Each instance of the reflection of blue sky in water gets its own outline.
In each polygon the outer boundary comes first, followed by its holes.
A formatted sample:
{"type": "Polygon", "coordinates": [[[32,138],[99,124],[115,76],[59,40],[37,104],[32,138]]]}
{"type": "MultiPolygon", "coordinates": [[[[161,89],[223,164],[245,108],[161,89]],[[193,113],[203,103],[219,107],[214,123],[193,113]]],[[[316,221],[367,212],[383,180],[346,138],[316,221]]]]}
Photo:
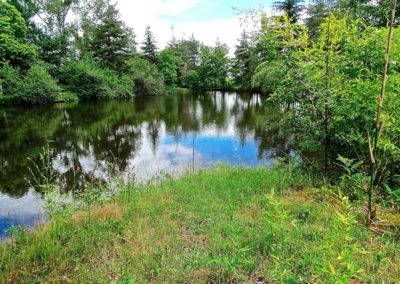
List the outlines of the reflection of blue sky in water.
{"type": "MultiPolygon", "coordinates": [[[[189,134],[176,138],[167,132],[164,123],[159,126],[159,140],[155,150],[150,138],[146,133],[146,122],[141,126],[142,140],[141,146],[128,162],[128,167],[121,175],[126,181],[134,178],[138,181],[143,182],[148,180],[155,176],[165,174],[178,175],[193,168],[193,138],[195,138],[194,149],[195,160],[194,164],[196,169],[203,167],[210,167],[218,163],[224,163],[234,165],[255,166],[270,165],[276,160],[269,157],[269,150],[262,160],[257,159],[258,144],[252,139],[248,139],[242,144],[239,138],[233,134],[230,127],[223,131],[219,130],[215,127],[204,129],[198,134],[189,134]]],[[[0,236],[5,234],[11,226],[32,226],[40,219],[43,202],[34,191],[30,190],[26,195],[19,199],[14,199],[0,194],[0,236]]],[[[84,171],[100,179],[111,180],[116,177],[107,169],[109,165],[98,161],[90,149],[87,154],[78,156],[84,171]]],[[[53,164],[62,173],[68,170],[62,162],[56,159],[53,164]]]]}
{"type": "MultiPolygon", "coordinates": [[[[165,174],[179,175],[183,172],[204,167],[211,167],[217,163],[248,166],[268,166],[274,163],[280,148],[284,143],[277,138],[277,132],[267,130],[258,115],[270,111],[259,96],[240,96],[236,94],[225,94],[217,93],[209,96],[144,98],[137,98],[134,102],[82,103],[75,107],[61,109],[62,113],[69,114],[60,117],[58,109],[54,110],[56,130],[50,138],[58,141],[51,165],[60,176],[65,177],[73,171],[72,178],[84,183],[88,177],[90,182],[99,182],[112,180],[121,176],[125,181],[133,179],[143,183],[153,177],[165,174]],[[92,109],[94,113],[87,125],[79,122],[86,117],[86,112],[92,109]],[[114,166],[118,172],[109,169],[114,166]]],[[[39,195],[28,187],[20,190],[20,194],[8,195],[6,190],[1,190],[5,194],[0,194],[0,237],[12,225],[33,225],[41,215],[42,201],[39,195]]],[[[18,150],[23,152],[19,155],[4,155],[7,159],[1,163],[8,171],[3,174],[3,181],[10,180],[10,174],[15,174],[14,179],[23,178],[27,181],[28,175],[20,176],[21,169],[19,161],[26,160],[27,155],[31,155],[32,147],[42,148],[41,140],[36,141],[30,132],[23,132],[28,140],[39,144],[20,144],[18,150]],[[17,167],[10,166],[9,161],[13,161],[17,167]]],[[[62,191],[69,191],[75,180],[70,183],[61,183],[62,191]]],[[[31,116],[42,126],[43,113],[31,116]]],[[[11,184],[18,194],[19,183],[11,184]]],[[[13,121],[18,119],[22,112],[18,112],[13,121]]],[[[0,184],[0,189],[7,184],[0,184]]],[[[6,150],[7,143],[3,143],[6,150]]],[[[8,129],[11,133],[13,128],[8,129]]]]}
{"type": "MultiPolygon", "coordinates": [[[[239,165],[254,166],[270,164],[272,163],[272,161],[264,160],[259,160],[257,157],[257,153],[258,145],[253,141],[246,141],[243,146],[239,139],[227,136],[226,137],[208,136],[199,135],[194,136],[193,134],[184,137],[179,140],[179,146],[185,148],[192,150],[193,148],[193,140],[194,138],[195,161],[204,165],[208,165],[218,163],[225,163],[235,165],[239,165]]],[[[167,136],[163,142],[165,145],[175,145],[176,142],[172,136],[167,136]]]]}
{"type": "Polygon", "coordinates": [[[41,209],[43,202],[37,194],[32,189],[25,195],[19,199],[14,199],[0,193],[0,236],[4,235],[9,228],[13,226],[31,226],[37,222],[42,216],[41,209]]]}

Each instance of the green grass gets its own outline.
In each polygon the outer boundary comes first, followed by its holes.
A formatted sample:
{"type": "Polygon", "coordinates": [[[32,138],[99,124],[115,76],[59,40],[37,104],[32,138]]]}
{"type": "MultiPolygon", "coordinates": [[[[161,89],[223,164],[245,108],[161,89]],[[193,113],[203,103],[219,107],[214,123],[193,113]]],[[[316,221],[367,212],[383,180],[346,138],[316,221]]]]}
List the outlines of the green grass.
{"type": "MultiPolygon", "coordinates": [[[[363,225],[365,214],[358,204],[352,204],[334,188],[323,187],[313,188],[310,177],[282,168],[265,169],[219,168],[186,175],[178,179],[167,179],[158,185],[124,186],[116,197],[108,201],[83,205],[79,210],[69,207],[56,213],[51,222],[39,226],[30,233],[18,229],[10,239],[0,245],[0,278],[14,283],[37,282],[100,283],[210,283],[233,282],[258,283],[350,283],[400,283],[400,251],[399,236],[388,234],[378,235],[370,231],[363,225]]],[[[399,225],[399,216],[382,210],[381,214],[399,225]]]]}

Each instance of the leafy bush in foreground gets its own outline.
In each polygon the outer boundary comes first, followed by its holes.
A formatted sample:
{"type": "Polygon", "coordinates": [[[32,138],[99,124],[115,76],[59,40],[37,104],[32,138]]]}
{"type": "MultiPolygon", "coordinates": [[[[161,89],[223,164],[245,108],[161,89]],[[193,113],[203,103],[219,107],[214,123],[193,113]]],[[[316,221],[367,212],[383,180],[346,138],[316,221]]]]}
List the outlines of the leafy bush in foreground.
{"type": "MultiPolygon", "coordinates": [[[[337,169],[336,160],[339,155],[355,161],[370,161],[368,137],[375,123],[377,103],[376,98],[380,92],[383,63],[386,47],[388,29],[367,26],[358,20],[332,16],[325,19],[317,36],[311,40],[307,28],[301,25],[291,23],[288,18],[267,21],[261,41],[268,55],[263,63],[259,65],[253,78],[253,86],[267,92],[272,92],[272,99],[285,107],[283,117],[280,123],[282,131],[293,136],[295,142],[303,150],[322,153],[321,165],[326,169],[337,169]]],[[[400,30],[396,27],[393,38],[391,61],[383,111],[384,128],[379,151],[382,158],[379,179],[382,183],[394,190],[400,186],[398,177],[400,157],[399,131],[400,127],[400,102],[399,95],[400,83],[398,66],[400,45],[400,30]]],[[[368,162],[357,168],[360,172],[368,173],[368,162]]]]}

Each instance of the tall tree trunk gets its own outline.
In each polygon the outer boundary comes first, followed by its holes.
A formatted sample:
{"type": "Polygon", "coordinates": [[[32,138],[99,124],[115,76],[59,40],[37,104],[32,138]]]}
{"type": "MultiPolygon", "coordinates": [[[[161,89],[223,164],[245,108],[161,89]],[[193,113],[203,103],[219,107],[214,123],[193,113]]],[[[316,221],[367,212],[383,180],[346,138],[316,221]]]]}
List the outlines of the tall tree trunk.
{"type": "Polygon", "coordinates": [[[378,98],[378,106],[376,116],[376,123],[374,131],[373,141],[371,143],[371,138],[368,136],[369,147],[371,164],[371,169],[369,190],[368,195],[368,224],[370,225],[375,217],[376,213],[373,207],[373,194],[375,190],[379,185],[379,183],[376,184],[375,180],[377,175],[378,162],[377,157],[380,140],[383,132],[384,122],[381,118],[386,88],[388,76],[387,73],[388,73],[389,61],[391,49],[394,26],[397,4],[397,0],[393,0],[393,7],[391,15],[390,25],[388,37],[387,46],[386,52],[384,60],[384,68],[382,76],[381,89],[380,94],[378,98]]]}

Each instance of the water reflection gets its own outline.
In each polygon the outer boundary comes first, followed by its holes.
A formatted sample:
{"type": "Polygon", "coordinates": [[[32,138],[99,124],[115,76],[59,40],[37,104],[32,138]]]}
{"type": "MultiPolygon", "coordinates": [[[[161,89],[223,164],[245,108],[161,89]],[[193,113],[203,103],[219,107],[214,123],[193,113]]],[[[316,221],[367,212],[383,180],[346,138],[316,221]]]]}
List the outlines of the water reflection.
{"type": "Polygon", "coordinates": [[[276,122],[279,117],[277,109],[267,104],[261,96],[230,93],[212,93],[203,95],[183,95],[159,97],[138,97],[130,101],[85,102],[55,105],[50,107],[28,109],[20,107],[0,108],[0,197],[1,207],[0,220],[16,208],[8,206],[9,200],[15,199],[23,205],[22,199],[33,194],[30,174],[28,168],[31,164],[27,157],[39,164],[38,156],[47,142],[51,141],[52,154],[50,158],[51,167],[59,178],[63,190],[81,190],[88,184],[104,182],[114,177],[117,173],[126,178],[134,177],[142,181],[160,172],[178,173],[190,166],[201,167],[220,162],[253,166],[271,164],[279,156],[290,151],[280,137],[276,122]]]}

